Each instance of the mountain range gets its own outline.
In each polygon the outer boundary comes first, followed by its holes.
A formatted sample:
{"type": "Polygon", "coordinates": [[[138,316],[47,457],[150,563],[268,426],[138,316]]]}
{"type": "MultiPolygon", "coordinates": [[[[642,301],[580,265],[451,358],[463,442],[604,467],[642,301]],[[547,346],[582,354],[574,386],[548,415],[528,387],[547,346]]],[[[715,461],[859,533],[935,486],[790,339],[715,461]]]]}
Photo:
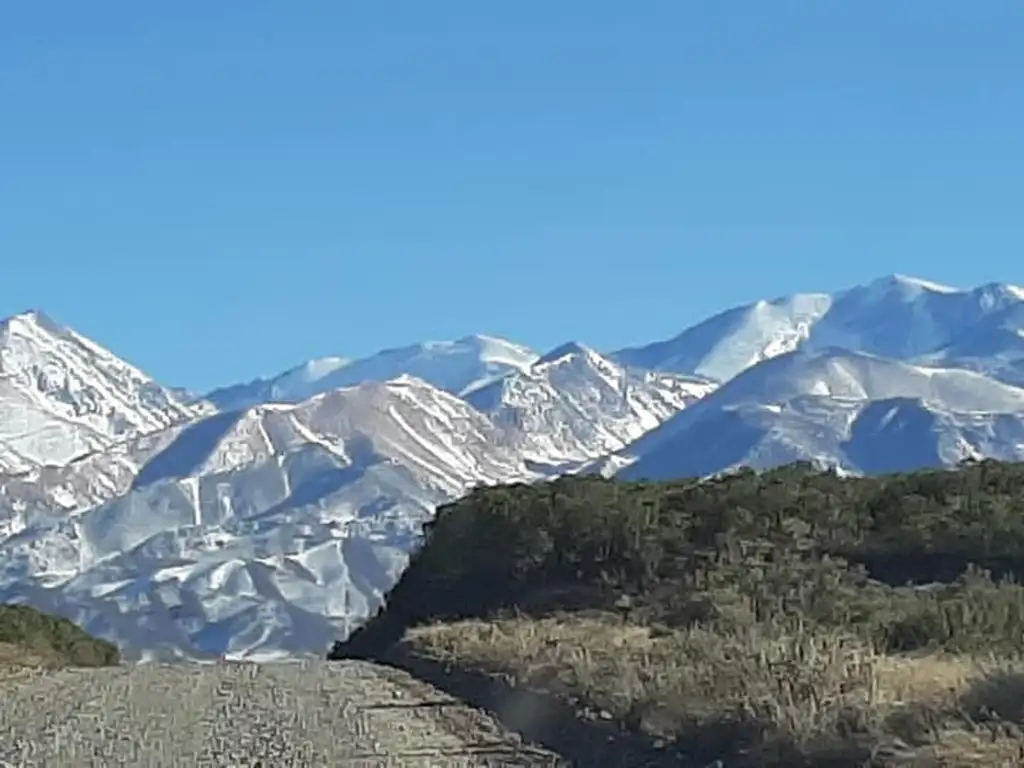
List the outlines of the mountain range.
{"type": "Polygon", "coordinates": [[[321,654],[372,610],[399,575],[434,508],[482,484],[537,481],[568,473],[589,472],[629,479],[707,476],[742,466],[764,468],[800,459],[847,473],[876,473],[953,465],[968,458],[1024,459],[1024,289],[997,283],[963,291],[896,274],[834,294],[799,294],[728,309],[662,342],[605,352],[572,341],[542,354],[509,340],[482,335],[386,350],[361,360],[342,356],[313,360],[276,376],[238,383],[198,396],[153,380],[137,368],[37,310],[0,321],[0,602],[24,602],[63,615],[121,646],[126,659],[268,659],[321,654]]]}

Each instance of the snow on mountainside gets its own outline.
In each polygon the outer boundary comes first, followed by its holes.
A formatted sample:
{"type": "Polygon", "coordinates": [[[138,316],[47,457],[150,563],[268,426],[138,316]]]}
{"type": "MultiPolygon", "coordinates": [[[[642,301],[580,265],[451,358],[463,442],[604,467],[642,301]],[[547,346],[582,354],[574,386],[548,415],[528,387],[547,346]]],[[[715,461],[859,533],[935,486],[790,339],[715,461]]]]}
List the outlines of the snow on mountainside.
{"type": "Polygon", "coordinates": [[[324,379],[351,362],[346,358],[336,357],[327,357],[308,361],[277,376],[269,379],[260,378],[253,381],[217,389],[201,398],[213,403],[219,410],[227,411],[243,409],[255,405],[273,402],[297,402],[323,391],[330,390],[330,386],[321,386],[324,379]]]}
{"type": "Polygon", "coordinates": [[[436,507],[479,484],[537,480],[558,472],[593,471],[625,478],[703,476],[744,464],[763,468],[802,458],[853,472],[877,472],[952,464],[968,456],[1024,460],[1024,385],[1024,339],[1024,290],[1001,284],[960,291],[897,275],[832,295],[803,294],[728,310],[667,341],[606,356],[575,342],[541,356],[512,342],[483,336],[390,349],[364,359],[322,358],[272,378],[221,389],[190,406],[184,390],[168,390],[91,342],[33,312],[0,323],[0,601],[23,601],[65,615],[121,645],[127,658],[208,657],[267,659],[285,655],[319,654],[374,608],[401,571],[425,521],[436,507]]]}
{"type": "Polygon", "coordinates": [[[104,448],[134,433],[159,429],[203,412],[203,406],[189,406],[134,367],[84,337],[58,324],[37,310],[0,320],[0,470],[21,471],[36,463],[64,463],[73,457],[104,448]]]}
{"type": "Polygon", "coordinates": [[[706,381],[683,376],[624,369],[580,343],[569,343],[549,352],[525,370],[506,376],[466,395],[467,402],[493,417],[496,422],[524,433],[528,442],[523,454],[534,463],[551,465],[580,463],[620,449],[714,389],[716,385],[706,381]]]}
{"type": "Polygon", "coordinates": [[[731,309],[690,328],[670,340],[615,352],[613,359],[636,367],[693,374],[725,381],[761,361],[801,348],[818,349],[837,347],[910,361],[939,351],[949,345],[959,344],[954,360],[988,358],[1003,351],[1013,356],[1009,374],[1024,378],[1024,368],[1019,365],[1020,342],[1002,332],[1007,323],[1010,331],[1023,329],[1019,316],[1024,303],[1024,289],[1009,285],[989,284],[969,290],[960,290],[896,274],[831,295],[827,294],[799,294],[731,309]]]}
{"type": "Polygon", "coordinates": [[[281,376],[269,389],[251,388],[243,397],[280,400],[324,388],[359,365],[368,379],[354,387],[329,389],[296,403],[273,402],[220,412],[135,437],[60,466],[38,467],[0,481],[0,601],[25,601],[72,618],[122,646],[127,658],[272,658],[278,655],[318,654],[374,608],[400,572],[426,518],[438,504],[455,499],[475,485],[538,479],[562,462],[581,461],[621,447],[715,387],[687,377],[624,370],[581,345],[563,347],[542,358],[511,343],[476,337],[459,342],[427,345],[377,356],[366,363],[313,364],[281,376]],[[407,374],[380,383],[389,366],[427,370],[438,383],[471,391],[466,400],[407,374]],[[490,410],[483,402],[497,394],[490,410]]]}
{"type": "Polygon", "coordinates": [[[409,548],[436,505],[455,498],[477,484],[538,478],[520,458],[520,437],[495,425],[465,402],[418,379],[405,377],[385,383],[368,383],[322,394],[296,405],[268,405],[216,415],[120,446],[115,459],[89,459],[36,478],[50,493],[59,488],[66,508],[62,512],[41,503],[6,515],[19,518],[0,547],[0,601],[25,601],[54,609],[122,645],[129,656],[271,658],[277,655],[318,654],[376,606],[403,568],[409,548]],[[108,500],[97,504],[96,478],[105,477],[108,500]]]}
{"type": "Polygon", "coordinates": [[[791,297],[756,303],[728,310],[686,330],[672,339],[640,347],[619,350],[611,356],[616,362],[637,368],[697,375],[720,381],[726,381],[742,371],[764,360],[794,350],[809,336],[811,327],[827,312],[832,298],[824,294],[799,294],[791,297]]]}
{"type": "Polygon", "coordinates": [[[955,464],[963,458],[985,456],[1004,459],[1024,459],[1024,390],[969,371],[919,367],[898,361],[837,349],[820,351],[799,350],[752,367],[624,450],[619,460],[632,462],[617,474],[624,479],[700,476],[744,465],[762,469],[797,460],[808,460],[854,472],[876,472],[955,464]]]}
{"type": "Polygon", "coordinates": [[[538,357],[533,351],[507,340],[481,335],[476,335],[453,341],[436,341],[383,351],[353,362],[343,358],[325,358],[311,361],[274,378],[216,390],[205,397],[223,410],[231,410],[265,402],[297,402],[319,393],[368,381],[387,381],[403,374],[415,376],[453,394],[460,395],[507,373],[527,368],[538,357]]]}
{"type": "Polygon", "coordinates": [[[919,358],[921,363],[965,368],[983,373],[1013,384],[1024,386],[1024,290],[1017,289],[1021,300],[991,314],[979,322],[967,328],[949,344],[919,358]]]}

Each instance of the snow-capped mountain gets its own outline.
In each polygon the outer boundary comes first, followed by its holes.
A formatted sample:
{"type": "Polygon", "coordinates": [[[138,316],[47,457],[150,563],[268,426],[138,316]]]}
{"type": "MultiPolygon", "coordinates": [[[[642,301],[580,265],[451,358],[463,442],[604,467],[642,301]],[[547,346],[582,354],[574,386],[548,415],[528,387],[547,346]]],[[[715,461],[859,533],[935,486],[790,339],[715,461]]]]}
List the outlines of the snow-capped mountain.
{"type": "Polygon", "coordinates": [[[574,342],[555,348],[525,369],[505,376],[468,394],[466,400],[501,424],[523,432],[528,442],[523,454],[533,462],[552,466],[585,462],[620,449],[714,389],[716,385],[708,381],[680,375],[625,369],[582,344],[574,342]]]}
{"type": "Polygon", "coordinates": [[[37,507],[8,511],[9,529],[0,546],[0,601],[27,601],[54,607],[120,644],[130,655],[195,658],[224,655],[268,658],[278,654],[316,654],[373,608],[397,577],[422,523],[437,506],[480,484],[537,478],[520,457],[519,437],[502,429],[463,401],[420,380],[406,377],[331,391],[294,405],[272,404],[216,415],[120,446],[115,461],[82,461],[36,480],[65,505],[62,511],[37,507]],[[105,476],[107,500],[97,504],[96,478],[105,476]],[[146,631],[140,635],[138,617],[146,616],[146,631]]]}
{"type": "Polygon", "coordinates": [[[558,473],[592,471],[624,478],[702,476],[742,465],[766,467],[798,459],[869,473],[953,464],[965,458],[1024,459],[1024,290],[1003,284],[960,290],[896,275],[834,294],[799,294],[728,310],[663,342],[606,355],[572,342],[541,356],[510,341],[483,336],[413,345],[353,361],[339,356],[311,361],[276,377],[224,388],[202,398],[160,386],[128,363],[36,312],[0,322],[0,601],[24,601],[68,616],[120,644],[128,658],[270,657],[317,654],[375,607],[402,569],[424,521],[437,506],[480,484],[538,480],[558,473]]]}
{"type": "Polygon", "coordinates": [[[666,341],[618,351],[612,357],[618,362],[641,368],[699,375],[725,382],[744,370],[763,361],[799,348],[820,349],[835,347],[904,360],[922,359],[954,344],[956,352],[945,360],[989,359],[1004,354],[1013,358],[1007,369],[1011,376],[1024,377],[1024,369],[1020,368],[1020,336],[1013,332],[1023,331],[1024,289],[1015,286],[990,284],[966,291],[896,274],[834,294],[802,294],[758,302],[723,312],[666,341]]]}
{"type": "Polygon", "coordinates": [[[751,367],[702,400],[628,446],[620,455],[620,464],[630,463],[617,474],[625,479],[701,476],[741,466],[765,468],[798,460],[808,460],[859,474],[952,465],[966,458],[1024,459],[1024,390],[971,371],[921,367],[895,360],[835,348],[819,352],[801,349],[751,367]]]}
{"type": "Polygon", "coordinates": [[[353,361],[339,357],[323,358],[307,362],[276,377],[220,389],[210,393],[205,398],[222,410],[231,410],[268,402],[298,402],[319,393],[368,381],[386,381],[401,375],[411,375],[458,396],[512,371],[523,370],[537,359],[537,354],[528,348],[500,338],[477,335],[453,341],[435,341],[382,351],[368,357],[353,361]]]}
{"type": "Polygon", "coordinates": [[[204,412],[204,407],[185,405],[172,393],[135,368],[88,339],[56,323],[39,311],[31,311],[0,321],[0,470],[21,471],[36,463],[63,463],[77,456],[106,447],[134,433],[159,429],[204,412]]]}
{"type": "Polygon", "coordinates": [[[1024,386],[1024,301],[1011,304],[989,315],[982,320],[966,328],[948,344],[919,358],[921,363],[963,368],[980,372],[1010,383],[1024,386]]]}
{"type": "Polygon", "coordinates": [[[615,361],[636,368],[696,375],[719,381],[726,381],[746,369],[762,361],[794,350],[809,337],[812,328],[829,309],[833,298],[826,294],[799,294],[794,296],[758,302],[726,311],[686,330],[674,338],[644,346],[619,350],[611,356],[615,361]]]}

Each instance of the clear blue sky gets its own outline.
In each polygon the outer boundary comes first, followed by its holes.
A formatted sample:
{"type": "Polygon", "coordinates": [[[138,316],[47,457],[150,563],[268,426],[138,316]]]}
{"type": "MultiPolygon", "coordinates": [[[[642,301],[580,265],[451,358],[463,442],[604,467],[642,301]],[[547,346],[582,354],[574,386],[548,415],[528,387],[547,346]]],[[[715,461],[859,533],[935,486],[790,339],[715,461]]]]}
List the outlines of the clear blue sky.
{"type": "Polygon", "coordinates": [[[1024,280],[1024,1],[919,0],[688,2],[684,0],[368,1],[270,2],[251,0],[48,2],[6,2],[0,10],[0,316],[38,306],[169,383],[202,388],[271,373],[320,354],[363,355],[381,347],[479,332],[505,335],[542,349],[574,337],[604,349],[667,336],[713,312],[749,300],[802,290],[830,290],[896,271],[956,284],[1024,280]]]}

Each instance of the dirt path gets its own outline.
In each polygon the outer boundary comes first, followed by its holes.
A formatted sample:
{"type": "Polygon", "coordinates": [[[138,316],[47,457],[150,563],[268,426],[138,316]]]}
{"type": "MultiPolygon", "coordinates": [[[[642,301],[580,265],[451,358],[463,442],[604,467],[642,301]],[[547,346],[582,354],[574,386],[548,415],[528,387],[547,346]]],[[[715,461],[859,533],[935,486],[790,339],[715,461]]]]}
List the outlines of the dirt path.
{"type": "Polygon", "coordinates": [[[298,664],[143,665],[94,670],[68,670],[0,678],[0,766],[80,767],[89,766],[306,766],[563,766],[554,754],[524,745],[487,716],[397,670],[360,662],[319,662],[298,664]]]}

